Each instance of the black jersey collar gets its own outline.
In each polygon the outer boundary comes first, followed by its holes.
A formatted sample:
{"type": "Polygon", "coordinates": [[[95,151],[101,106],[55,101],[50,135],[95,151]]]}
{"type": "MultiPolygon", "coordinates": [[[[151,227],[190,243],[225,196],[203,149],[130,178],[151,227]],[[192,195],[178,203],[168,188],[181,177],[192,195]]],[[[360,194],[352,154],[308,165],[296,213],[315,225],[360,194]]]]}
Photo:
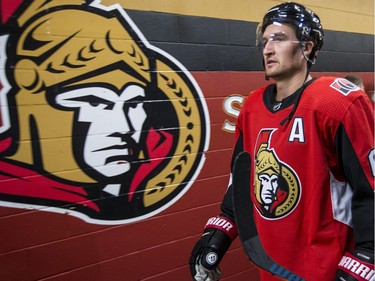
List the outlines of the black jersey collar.
{"type": "Polygon", "coordinates": [[[310,85],[311,83],[317,79],[318,78],[312,78],[312,79],[304,84],[291,95],[285,98],[281,101],[276,101],[275,97],[276,91],[276,85],[274,84],[268,85],[263,94],[263,101],[266,107],[270,112],[275,113],[288,107],[294,104],[294,106],[288,117],[282,121],[280,125],[284,125],[284,123],[292,118],[297,108],[300,99],[302,94],[306,87],[310,85]]]}

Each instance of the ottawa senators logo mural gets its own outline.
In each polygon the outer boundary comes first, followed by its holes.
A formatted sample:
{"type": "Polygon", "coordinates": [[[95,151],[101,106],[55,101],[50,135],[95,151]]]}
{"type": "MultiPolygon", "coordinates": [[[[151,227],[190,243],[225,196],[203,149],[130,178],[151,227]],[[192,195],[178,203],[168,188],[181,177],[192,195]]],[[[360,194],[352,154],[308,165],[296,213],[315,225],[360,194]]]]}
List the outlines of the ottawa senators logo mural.
{"type": "Polygon", "coordinates": [[[209,124],[207,108],[199,88],[189,72],[171,56],[150,44],[119,5],[105,7],[99,1],[87,2],[80,0],[24,1],[5,25],[5,33],[0,38],[1,123],[0,138],[0,206],[43,210],[73,215],[91,223],[104,224],[117,224],[134,222],[151,216],[169,207],[185,193],[200,172],[209,140],[209,124]]]}
{"type": "Polygon", "coordinates": [[[256,208],[263,217],[271,219],[278,219],[284,217],[292,212],[297,205],[299,201],[301,193],[300,182],[298,177],[294,171],[284,163],[278,159],[276,152],[270,148],[271,138],[274,131],[275,130],[268,129],[260,131],[257,141],[257,146],[255,162],[255,188],[254,186],[255,204],[256,208]]]}

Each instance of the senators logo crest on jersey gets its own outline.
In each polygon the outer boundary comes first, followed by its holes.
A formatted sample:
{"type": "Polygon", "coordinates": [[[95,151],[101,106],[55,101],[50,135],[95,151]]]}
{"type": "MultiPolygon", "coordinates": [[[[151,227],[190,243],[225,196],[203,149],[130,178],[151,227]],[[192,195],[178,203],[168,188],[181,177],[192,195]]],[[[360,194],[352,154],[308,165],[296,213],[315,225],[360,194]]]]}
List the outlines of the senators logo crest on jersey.
{"type": "Polygon", "coordinates": [[[256,208],[263,217],[271,219],[278,219],[286,216],[292,212],[299,202],[301,192],[300,183],[298,177],[292,168],[291,168],[280,160],[277,155],[277,152],[270,148],[272,142],[271,140],[274,130],[262,130],[259,135],[257,141],[255,155],[255,169],[254,188],[255,204],[256,208]]]}
{"type": "Polygon", "coordinates": [[[104,6],[98,1],[66,0],[52,1],[36,0],[23,2],[7,21],[4,29],[9,32],[0,37],[1,124],[0,133],[0,205],[10,207],[39,209],[73,215],[89,222],[103,224],[129,223],[149,217],[165,209],[175,202],[185,193],[199,173],[203,163],[209,140],[209,118],[204,98],[197,84],[189,72],[170,55],[150,44],[122,8],[118,5],[104,6]]]}

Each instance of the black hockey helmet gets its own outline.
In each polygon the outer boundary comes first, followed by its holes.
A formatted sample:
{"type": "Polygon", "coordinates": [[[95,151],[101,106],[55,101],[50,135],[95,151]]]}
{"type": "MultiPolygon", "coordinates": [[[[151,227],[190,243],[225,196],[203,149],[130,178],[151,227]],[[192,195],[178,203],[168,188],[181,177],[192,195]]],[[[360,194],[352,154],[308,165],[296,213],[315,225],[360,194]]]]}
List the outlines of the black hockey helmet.
{"type": "Polygon", "coordinates": [[[267,26],[276,22],[281,24],[284,23],[292,25],[296,30],[296,35],[299,41],[304,42],[311,41],[315,44],[308,60],[308,62],[312,64],[314,63],[318,52],[322,47],[323,43],[324,35],[323,29],[319,18],[314,12],[304,6],[294,2],[286,2],[273,7],[268,10],[264,17],[262,22],[258,27],[258,36],[261,36],[265,30],[267,26]]]}

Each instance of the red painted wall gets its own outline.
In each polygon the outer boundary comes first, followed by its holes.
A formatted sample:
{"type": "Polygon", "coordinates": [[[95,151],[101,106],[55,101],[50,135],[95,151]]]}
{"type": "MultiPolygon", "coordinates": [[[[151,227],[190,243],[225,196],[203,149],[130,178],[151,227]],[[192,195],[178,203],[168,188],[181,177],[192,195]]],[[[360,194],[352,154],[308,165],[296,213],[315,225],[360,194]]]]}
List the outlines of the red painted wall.
{"type": "MultiPolygon", "coordinates": [[[[205,165],[195,182],[185,195],[172,206],[154,217],[132,224],[109,226],[90,224],[71,216],[42,211],[0,207],[0,230],[2,243],[0,243],[0,280],[125,280],[190,280],[187,264],[192,247],[200,235],[207,218],[218,213],[221,200],[226,188],[233,138],[233,134],[223,130],[222,127],[226,119],[233,122],[236,120],[224,112],[223,105],[225,99],[232,95],[245,95],[253,89],[265,83],[263,73],[241,72],[222,72],[212,73],[200,72],[193,75],[204,93],[210,114],[211,124],[211,137],[205,165]]],[[[247,260],[237,238],[222,262],[223,280],[256,280],[257,272],[247,260]]],[[[365,79],[368,88],[373,88],[372,73],[360,73],[365,79]]],[[[330,73],[336,76],[344,75],[344,73],[330,73]]]]}

